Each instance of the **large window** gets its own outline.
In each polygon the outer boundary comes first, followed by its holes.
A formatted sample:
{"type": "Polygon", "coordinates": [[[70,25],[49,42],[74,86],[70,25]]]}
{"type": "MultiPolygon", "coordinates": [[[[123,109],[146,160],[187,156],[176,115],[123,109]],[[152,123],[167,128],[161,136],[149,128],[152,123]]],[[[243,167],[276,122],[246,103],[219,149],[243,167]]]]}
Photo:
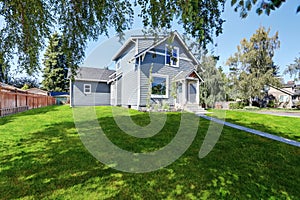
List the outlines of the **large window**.
{"type": "Polygon", "coordinates": [[[179,48],[177,47],[173,47],[166,45],[165,50],[165,64],[168,65],[176,67],[178,67],[179,63],[179,48]]]}
{"type": "Polygon", "coordinates": [[[287,95],[280,95],[279,98],[279,102],[284,103],[289,101],[289,96],[287,95]]]}
{"type": "Polygon", "coordinates": [[[154,98],[168,98],[168,76],[162,75],[153,75],[153,79],[151,91],[151,97],[154,98]]]}
{"type": "Polygon", "coordinates": [[[84,84],[84,94],[91,94],[91,84],[84,84]]]}

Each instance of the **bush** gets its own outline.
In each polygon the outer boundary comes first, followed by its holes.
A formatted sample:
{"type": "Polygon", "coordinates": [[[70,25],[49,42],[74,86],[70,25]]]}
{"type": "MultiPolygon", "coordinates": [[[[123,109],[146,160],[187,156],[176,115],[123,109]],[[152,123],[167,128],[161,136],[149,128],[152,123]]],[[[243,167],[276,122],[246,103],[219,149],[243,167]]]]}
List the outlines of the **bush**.
{"type": "Polygon", "coordinates": [[[276,100],[269,100],[269,103],[268,101],[267,107],[271,108],[275,108],[275,104],[276,106],[275,101],[276,100]]]}
{"type": "Polygon", "coordinates": [[[243,102],[238,102],[234,103],[230,103],[229,106],[230,109],[243,109],[245,105],[244,104],[243,102]]]}
{"type": "Polygon", "coordinates": [[[255,111],[261,109],[259,107],[253,106],[245,106],[244,109],[247,110],[255,111]]]}
{"type": "Polygon", "coordinates": [[[300,101],[298,101],[295,106],[297,109],[300,109],[300,101]]]}

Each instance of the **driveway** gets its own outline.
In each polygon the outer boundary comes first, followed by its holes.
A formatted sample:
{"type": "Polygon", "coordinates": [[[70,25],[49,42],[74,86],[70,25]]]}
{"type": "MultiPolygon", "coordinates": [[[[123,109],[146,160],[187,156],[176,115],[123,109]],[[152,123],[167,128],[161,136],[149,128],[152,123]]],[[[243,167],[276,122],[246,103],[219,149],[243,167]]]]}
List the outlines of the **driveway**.
{"type": "Polygon", "coordinates": [[[300,112],[293,112],[277,111],[260,111],[256,113],[267,114],[281,116],[296,117],[300,117],[300,112]]]}

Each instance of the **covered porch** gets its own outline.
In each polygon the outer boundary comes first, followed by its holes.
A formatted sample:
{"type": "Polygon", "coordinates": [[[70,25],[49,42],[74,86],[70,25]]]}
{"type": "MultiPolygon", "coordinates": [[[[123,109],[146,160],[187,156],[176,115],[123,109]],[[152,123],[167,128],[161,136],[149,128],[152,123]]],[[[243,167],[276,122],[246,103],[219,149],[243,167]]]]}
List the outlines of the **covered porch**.
{"type": "Polygon", "coordinates": [[[175,107],[179,108],[183,108],[187,105],[192,105],[199,106],[199,98],[200,90],[199,86],[201,81],[203,81],[199,75],[195,70],[191,70],[193,71],[184,72],[182,71],[175,76],[173,80],[173,84],[175,85],[176,98],[174,100],[175,107]]]}

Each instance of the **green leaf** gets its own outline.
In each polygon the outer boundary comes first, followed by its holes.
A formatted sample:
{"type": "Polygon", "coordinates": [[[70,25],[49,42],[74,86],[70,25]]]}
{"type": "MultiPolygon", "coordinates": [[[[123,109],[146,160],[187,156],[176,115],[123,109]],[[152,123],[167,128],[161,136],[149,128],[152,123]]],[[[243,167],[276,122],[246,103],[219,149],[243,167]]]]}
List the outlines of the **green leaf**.
{"type": "Polygon", "coordinates": [[[237,1],[238,0],[232,0],[231,2],[231,6],[235,5],[237,1]]]}
{"type": "Polygon", "coordinates": [[[299,5],[296,11],[296,13],[300,12],[300,5],[299,5]]]}

